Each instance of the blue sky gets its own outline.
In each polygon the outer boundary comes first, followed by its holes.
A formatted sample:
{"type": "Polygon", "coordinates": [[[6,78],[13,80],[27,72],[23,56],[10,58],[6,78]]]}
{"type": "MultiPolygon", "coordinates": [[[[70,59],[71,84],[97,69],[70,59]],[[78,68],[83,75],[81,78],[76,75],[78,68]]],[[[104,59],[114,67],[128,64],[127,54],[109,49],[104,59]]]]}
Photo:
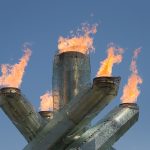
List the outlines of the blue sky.
{"type": "MultiPolygon", "coordinates": [[[[42,94],[51,89],[52,66],[53,56],[57,48],[57,42],[60,35],[67,37],[70,30],[76,30],[82,23],[87,22],[91,24],[98,23],[98,31],[94,37],[95,53],[91,53],[91,64],[92,70],[91,77],[94,78],[99,66],[99,62],[103,60],[106,56],[106,49],[108,44],[112,42],[125,49],[124,58],[121,64],[113,67],[113,76],[121,76],[122,80],[118,96],[114,100],[105,110],[102,114],[106,113],[116,105],[120,104],[120,99],[123,87],[127,80],[130,74],[129,67],[132,55],[134,50],[139,47],[143,47],[137,62],[139,73],[145,82],[140,86],[141,94],[138,99],[138,104],[140,108],[140,116],[139,121],[113,146],[119,150],[135,150],[148,149],[150,146],[149,138],[150,140],[150,123],[149,119],[150,111],[149,107],[150,103],[148,99],[149,95],[149,87],[150,79],[149,81],[150,73],[149,67],[150,61],[150,41],[149,43],[150,35],[150,8],[149,10],[150,2],[147,0],[112,0],[114,1],[108,0],[65,0],[61,1],[55,0],[15,0],[11,1],[5,0],[0,0],[0,64],[10,63],[11,64],[17,63],[20,58],[23,54],[22,48],[24,43],[28,42],[32,44],[32,55],[26,70],[21,87],[22,91],[35,107],[38,111],[39,105],[39,98],[42,94]]],[[[20,150],[27,144],[22,136],[0,109],[0,149],[5,150],[20,150]]]]}

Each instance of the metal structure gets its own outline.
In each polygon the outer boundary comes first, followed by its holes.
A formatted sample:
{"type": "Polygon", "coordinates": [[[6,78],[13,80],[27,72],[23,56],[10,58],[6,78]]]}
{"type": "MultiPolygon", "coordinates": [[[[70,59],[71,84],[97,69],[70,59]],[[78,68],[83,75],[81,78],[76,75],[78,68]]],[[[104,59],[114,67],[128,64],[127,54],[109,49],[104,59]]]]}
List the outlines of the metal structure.
{"type": "Polygon", "coordinates": [[[53,111],[40,111],[39,113],[42,117],[48,121],[50,121],[53,117],[53,111]]]}
{"type": "Polygon", "coordinates": [[[90,76],[90,60],[89,55],[71,51],[55,55],[53,65],[52,89],[53,99],[53,107],[54,112],[50,111],[42,111],[37,113],[32,106],[21,93],[20,89],[8,87],[0,89],[0,105],[3,110],[13,123],[18,129],[26,139],[29,142],[23,150],[95,150],[115,150],[111,146],[138,120],[139,110],[137,104],[122,104],[118,107],[114,108],[104,119],[97,123],[94,127],[90,125],[91,120],[114,99],[117,95],[120,83],[121,77],[97,77],[93,79],[93,83],[91,83],[90,76]]]}
{"type": "Polygon", "coordinates": [[[96,150],[108,150],[124,133],[138,120],[139,114],[139,109],[137,105],[136,104],[132,104],[128,103],[126,104],[122,104],[118,107],[114,108],[111,112],[93,127],[82,134],[80,138],[70,145],[66,150],[78,150],[76,149],[85,150],[90,150],[94,148],[96,150]]]}
{"type": "Polygon", "coordinates": [[[0,105],[2,109],[12,122],[17,128],[25,138],[29,143],[37,134],[43,127],[47,122],[37,113],[33,107],[21,93],[21,92],[19,89],[15,88],[7,87],[9,88],[2,88],[0,91],[0,105]]]}
{"type": "Polygon", "coordinates": [[[90,66],[90,62],[89,55],[86,55],[79,52],[63,52],[65,53],[57,54],[54,56],[53,69],[52,84],[52,88],[54,100],[54,110],[58,111],[58,108],[61,109],[70,101],[85,87],[89,84],[91,83],[91,79],[90,74],[91,71],[90,66]]]}
{"type": "MultiPolygon", "coordinates": [[[[85,92],[81,93],[72,100],[72,101],[73,102],[68,105],[70,110],[68,111],[71,116],[72,117],[68,117],[73,120],[74,123],[76,123],[76,126],[69,131],[64,137],[59,140],[57,140],[57,144],[52,148],[56,149],[60,149],[64,148],[75,139],[78,137],[90,127],[89,124],[94,117],[106,106],[110,103],[113,98],[117,96],[120,81],[120,77],[97,77],[99,78],[94,78],[92,87],[85,90],[85,92]]],[[[67,108],[64,109],[67,111],[67,108]]]]}
{"type": "Polygon", "coordinates": [[[120,78],[116,77],[100,77],[94,79],[92,87],[88,88],[87,88],[75,97],[69,104],[56,114],[55,114],[53,119],[48,123],[38,135],[37,137],[33,139],[31,143],[26,146],[25,150],[33,149],[31,150],[37,150],[44,149],[42,150],[50,149],[54,149],[54,148],[61,139],[83,119],[85,118],[92,113],[99,111],[107,105],[109,101],[111,101],[117,94],[120,78]]]}

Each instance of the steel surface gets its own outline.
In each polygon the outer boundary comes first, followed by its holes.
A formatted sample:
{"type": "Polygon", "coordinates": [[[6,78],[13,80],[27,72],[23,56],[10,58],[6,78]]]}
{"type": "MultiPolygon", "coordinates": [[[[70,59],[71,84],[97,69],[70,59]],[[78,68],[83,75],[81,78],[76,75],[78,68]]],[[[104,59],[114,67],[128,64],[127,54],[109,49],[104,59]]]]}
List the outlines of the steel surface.
{"type": "Polygon", "coordinates": [[[73,150],[71,149],[78,150],[76,149],[85,150],[92,150],[89,148],[93,147],[94,150],[107,150],[130,128],[131,128],[134,123],[138,120],[139,114],[139,109],[137,105],[136,104],[132,104],[128,103],[126,104],[122,104],[118,107],[114,108],[108,115],[93,127],[81,135],[81,137],[69,146],[66,150],[73,150]]]}
{"type": "Polygon", "coordinates": [[[25,138],[28,142],[32,140],[46,123],[39,114],[40,113],[37,113],[33,107],[21,93],[21,92],[19,89],[11,87],[7,87],[9,88],[4,88],[0,89],[0,101],[2,101],[1,107],[2,109],[12,122],[17,128],[25,138]]]}

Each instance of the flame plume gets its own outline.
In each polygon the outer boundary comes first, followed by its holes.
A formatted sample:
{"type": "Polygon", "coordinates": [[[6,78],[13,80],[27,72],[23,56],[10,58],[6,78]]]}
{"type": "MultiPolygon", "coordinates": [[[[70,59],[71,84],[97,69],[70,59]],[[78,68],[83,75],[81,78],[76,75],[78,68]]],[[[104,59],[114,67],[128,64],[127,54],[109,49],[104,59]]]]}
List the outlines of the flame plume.
{"type": "Polygon", "coordinates": [[[82,53],[85,54],[89,53],[89,52],[94,50],[93,42],[93,38],[89,35],[94,34],[97,32],[97,24],[96,24],[91,27],[89,25],[85,24],[84,23],[81,30],[78,30],[84,33],[83,34],[82,36],[77,30],[77,35],[72,35],[72,37],[70,38],[59,37],[58,44],[59,53],[61,53],[69,51],[77,51],[82,53]]]}
{"type": "Polygon", "coordinates": [[[40,106],[40,110],[43,111],[50,111],[48,110],[53,111],[53,99],[52,92],[48,92],[50,91],[47,92],[39,98],[41,99],[40,106]]]}
{"type": "Polygon", "coordinates": [[[141,83],[143,82],[141,77],[138,74],[138,72],[136,64],[136,60],[141,49],[139,49],[141,48],[137,49],[134,51],[134,55],[131,62],[130,69],[132,73],[131,74],[131,75],[128,80],[128,83],[124,86],[123,93],[122,98],[121,96],[122,103],[135,103],[137,100],[138,95],[139,97],[140,91],[138,87],[139,84],[143,84],[141,83]]]}
{"type": "Polygon", "coordinates": [[[2,75],[0,77],[0,87],[14,87],[19,88],[22,82],[22,80],[26,66],[27,66],[29,59],[31,55],[31,50],[27,48],[24,52],[25,53],[23,57],[21,58],[19,63],[14,65],[4,64],[1,65],[1,69],[2,75]]]}
{"type": "Polygon", "coordinates": [[[98,71],[96,76],[98,77],[103,76],[111,76],[112,74],[112,68],[114,64],[119,63],[122,61],[122,56],[123,50],[122,48],[118,48],[112,45],[112,46],[109,47],[107,51],[107,57],[103,62],[102,60],[101,65],[99,71],[98,71]]]}

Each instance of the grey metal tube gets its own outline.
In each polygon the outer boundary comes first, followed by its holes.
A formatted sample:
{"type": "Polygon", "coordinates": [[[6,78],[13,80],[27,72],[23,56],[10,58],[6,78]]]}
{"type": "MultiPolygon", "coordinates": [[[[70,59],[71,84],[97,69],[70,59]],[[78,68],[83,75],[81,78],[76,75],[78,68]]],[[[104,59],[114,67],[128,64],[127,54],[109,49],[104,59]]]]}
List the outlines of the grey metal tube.
{"type": "Polygon", "coordinates": [[[39,149],[45,150],[50,149],[54,149],[55,144],[62,139],[63,135],[64,136],[72,129],[84,118],[91,113],[94,108],[98,105],[99,105],[99,110],[100,110],[113,98],[117,95],[118,87],[119,87],[120,79],[119,77],[101,77],[94,79],[94,80],[92,88],[88,88],[75,97],[63,110],[54,115],[54,118],[50,121],[33,141],[26,146],[24,150],[41,150],[39,149]],[[106,102],[105,100],[106,97],[106,102]]]}
{"type": "Polygon", "coordinates": [[[2,109],[12,122],[17,128],[29,143],[37,134],[42,128],[44,126],[45,122],[39,114],[40,113],[36,113],[36,112],[32,105],[28,102],[24,96],[22,96],[21,92],[19,89],[11,87],[7,87],[9,88],[4,88],[0,89],[0,97],[1,105],[0,105],[2,109]]]}
{"type": "Polygon", "coordinates": [[[95,150],[108,150],[124,133],[138,120],[139,114],[139,107],[135,104],[129,103],[125,103],[127,104],[122,104],[118,107],[114,108],[110,113],[95,126],[90,129],[83,134],[82,135],[81,137],[69,146],[66,150],[70,150],[72,149],[77,150],[75,149],[88,150],[92,150],[89,148],[93,148],[95,150]]]}
{"type": "Polygon", "coordinates": [[[93,87],[85,93],[84,94],[82,93],[73,99],[72,105],[70,105],[66,111],[67,111],[71,120],[73,120],[73,122],[78,123],[88,114],[90,115],[90,114],[95,112],[100,111],[117,95],[121,77],[98,77],[93,79],[93,87]]]}
{"type": "Polygon", "coordinates": [[[59,54],[55,55],[53,64],[53,68],[52,87],[53,91],[54,103],[59,103],[60,110],[62,108],[78,94],[82,89],[84,87],[88,84],[91,84],[90,74],[91,72],[90,66],[90,62],[89,55],[78,52],[66,52],[59,54]]]}
{"type": "Polygon", "coordinates": [[[53,111],[40,111],[39,113],[42,117],[48,121],[50,121],[53,117],[53,111]]]}
{"type": "Polygon", "coordinates": [[[59,56],[57,53],[54,57],[53,63],[53,67],[52,82],[52,88],[53,102],[53,111],[56,112],[60,109],[61,106],[60,106],[62,102],[60,100],[60,86],[59,88],[60,82],[60,75],[59,71],[60,73],[59,64],[59,56]]]}
{"type": "MultiPolygon", "coordinates": [[[[101,98],[100,102],[95,105],[88,115],[87,115],[65,136],[56,144],[54,145],[57,145],[53,148],[57,150],[62,150],[75,140],[75,139],[79,137],[90,128],[89,124],[94,117],[103,109],[104,109],[104,107],[108,105],[117,94],[119,86],[120,81],[120,77],[98,77],[100,78],[95,78],[93,81],[93,88],[99,86],[105,87],[106,83],[108,84],[109,82],[110,86],[111,92],[108,92],[105,96],[101,98]],[[111,85],[114,84],[113,86],[111,85]]],[[[82,107],[79,108],[75,107],[77,105],[74,105],[74,109],[76,109],[78,112],[77,116],[81,116],[83,114],[82,111],[83,110],[87,110],[93,103],[92,104],[88,103],[88,98],[86,101],[86,105],[81,102],[79,102],[82,107]]],[[[91,94],[87,92],[82,98],[80,98],[78,99],[83,99],[85,98],[87,93],[91,95],[91,94]]],[[[107,88],[103,90],[106,91],[103,93],[107,92],[107,89],[107,88]]],[[[73,114],[75,113],[74,111],[73,114]]],[[[80,95],[78,96],[80,97],[80,95]]],[[[74,116],[73,118],[75,118],[74,116]]],[[[83,93],[82,94],[83,96],[83,93]]]]}

